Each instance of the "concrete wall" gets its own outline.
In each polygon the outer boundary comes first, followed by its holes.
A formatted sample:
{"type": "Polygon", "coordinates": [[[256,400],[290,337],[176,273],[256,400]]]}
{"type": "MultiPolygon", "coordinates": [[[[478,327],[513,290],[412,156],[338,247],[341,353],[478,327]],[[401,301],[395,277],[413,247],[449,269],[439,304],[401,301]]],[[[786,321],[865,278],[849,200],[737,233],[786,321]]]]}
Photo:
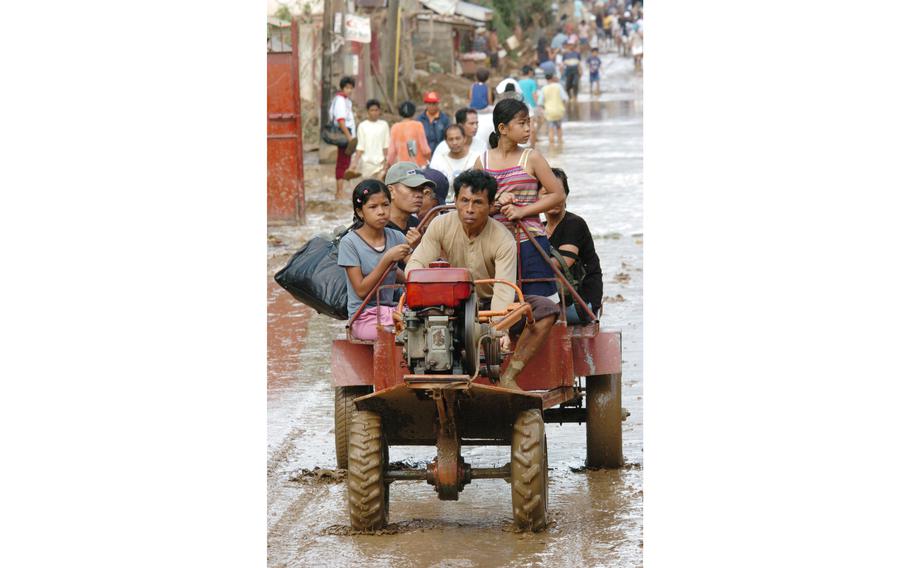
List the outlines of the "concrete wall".
{"type": "Polygon", "coordinates": [[[322,59],[321,42],[321,22],[311,23],[300,23],[299,28],[299,53],[300,95],[302,101],[319,104],[320,98],[320,88],[322,59]]]}

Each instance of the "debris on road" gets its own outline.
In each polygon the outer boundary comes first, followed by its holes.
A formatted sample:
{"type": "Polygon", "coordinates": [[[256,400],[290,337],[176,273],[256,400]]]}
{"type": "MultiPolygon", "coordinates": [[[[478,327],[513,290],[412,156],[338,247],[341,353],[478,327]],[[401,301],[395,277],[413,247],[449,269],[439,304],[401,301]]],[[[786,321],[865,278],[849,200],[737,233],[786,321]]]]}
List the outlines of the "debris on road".
{"type": "Polygon", "coordinates": [[[631,277],[628,273],[620,272],[616,274],[615,273],[613,281],[617,283],[623,284],[627,284],[631,281],[631,277]]]}
{"type": "Polygon", "coordinates": [[[317,466],[312,470],[305,468],[296,471],[289,477],[289,481],[300,483],[342,483],[346,478],[346,471],[342,469],[324,469],[317,466]]]}

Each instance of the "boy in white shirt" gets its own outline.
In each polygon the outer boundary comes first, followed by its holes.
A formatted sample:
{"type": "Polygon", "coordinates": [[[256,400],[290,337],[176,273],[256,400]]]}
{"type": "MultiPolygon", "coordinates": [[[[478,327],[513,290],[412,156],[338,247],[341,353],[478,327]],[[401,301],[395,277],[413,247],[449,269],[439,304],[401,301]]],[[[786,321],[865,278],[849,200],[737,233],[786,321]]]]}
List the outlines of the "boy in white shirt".
{"type": "Polygon", "coordinates": [[[359,165],[360,174],[365,178],[383,179],[387,168],[385,157],[390,143],[390,128],[387,122],[379,119],[381,112],[380,101],[371,98],[366,104],[368,115],[367,120],[359,124],[357,130],[357,141],[356,152],[350,169],[356,171],[359,165]]]}

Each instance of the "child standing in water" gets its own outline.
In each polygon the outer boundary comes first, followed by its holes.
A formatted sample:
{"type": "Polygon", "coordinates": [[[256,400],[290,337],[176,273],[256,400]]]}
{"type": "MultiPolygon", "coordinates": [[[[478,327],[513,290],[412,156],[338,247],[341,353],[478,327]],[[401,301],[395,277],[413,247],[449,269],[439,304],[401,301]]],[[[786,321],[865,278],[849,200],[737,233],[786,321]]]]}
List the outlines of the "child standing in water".
{"type": "Polygon", "coordinates": [[[599,74],[602,63],[602,61],[599,56],[599,51],[597,47],[592,47],[591,54],[586,61],[589,73],[590,89],[591,94],[600,95],[600,76],[599,74]]]}
{"type": "MultiPolygon", "coordinates": [[[[371,179],[360,182],[355,188],[352,195],[354,218],[361,225],[347,234],[339,242],[338,265],[345,268],[347,280],[347,307],[349,316],[353,316],[369,292],[378,281],[387,267],[409,257],[411,250],[402,232],[386,228],[389,218],[391,203],[391,195],[386,185],[380,181],[371,179]]],[[[392,314],[394,303],[394,290],[386,289],[379,292],[379,306],[373,298],[350,327],[353,337],[364,340],[377,340],[376,325],[393,325],[392,314]]],[[[404,281],[402,270],[394,266],[383,281],[383,285],[404,281]]]]}
{"type": "MultiPolygon", "coordinates": [[[[554,174],[547,161],[539,151],[529,148],[522,149],[519,144],[527,144],[531,133],[531,120],[528,108],[524,103],[515,99],[504,99],[497,103],[493,112],[494,130],[489,137],[490,150],[486,151],[475,163],[474,168],[485,170],[497,180],[497,190],[493,218],[503,223],[511,230],[519,235],[520,277],[524,279],[539,278],[555,278],[551,265],[538,252],[525,233],[512,222],[522,220],[533,238],[548,252],[550,246],[539,215],[565,202],[565,192],[562,184],[554,174]],[[545,187],[548,193],[544,196],[540,195],[539,186],[545,187]]],[[[522,285],[524,294],[551,297],[556,297],[557,290],[555,282],[533,282],[522,285]]]]}
{"type": "Polygon", "coordinates": [[[554,75],[547,73],[546,78],[548,82],[546,86],[541,90],[539,95],[540,103],[543,108],[544,117],[548,125],[548,136],[550,145],[554,144],[554,134],[558,137],[558,141],[561,145],[563,141],[562,124],[562,120],[565,114],[565,104],[568,100],[568,95],[565,90],[554,75]]]}

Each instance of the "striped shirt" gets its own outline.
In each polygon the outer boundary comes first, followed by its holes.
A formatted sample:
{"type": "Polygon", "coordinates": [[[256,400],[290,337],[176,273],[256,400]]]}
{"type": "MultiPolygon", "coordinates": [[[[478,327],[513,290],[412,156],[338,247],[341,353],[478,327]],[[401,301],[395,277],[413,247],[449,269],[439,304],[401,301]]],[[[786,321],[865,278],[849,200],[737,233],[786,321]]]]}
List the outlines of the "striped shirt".
{"type": "MultiPolygon", "coordinates": [[[[513,203],[520,208],[535,203],[539,200],[539,184],[537,178],[528,174],[525,169],[531,149],[524,149],[517,166],[500,170],[490,169],[487,164],[488,151],[483,153],[482,161],[483,168],[495,178],[497,183],[496,200],[507,191],[514,196],[513,203]]],[[[546,232],[538,214],[521,219],[533,237],[546,236],[546,232]]],[[[500,213],[493,215],[494,219],[504,224],[514,234],[517,230],[521,242],[528,240],[527,235],[500,213]]]]}

